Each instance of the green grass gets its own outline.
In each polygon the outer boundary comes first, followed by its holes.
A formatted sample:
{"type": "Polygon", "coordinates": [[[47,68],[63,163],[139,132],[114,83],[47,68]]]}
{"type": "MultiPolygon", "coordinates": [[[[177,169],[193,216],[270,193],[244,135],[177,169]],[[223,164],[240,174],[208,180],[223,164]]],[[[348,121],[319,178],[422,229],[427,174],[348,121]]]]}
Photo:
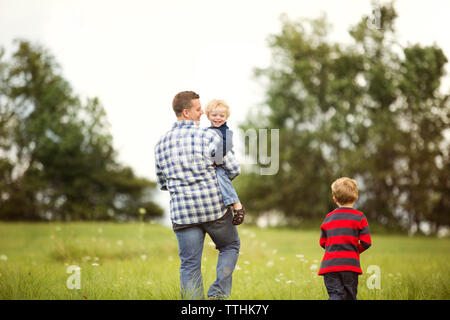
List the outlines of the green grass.
{"type": "MultiPolygon", "coordinates": [[[[154,224],[74,223],[62,224],[0,223],[0,299],[179,299],[179,263],[176,237],[171,229],[154,224]],[[81,267],[81,289],[69,290],[65,285],[70,274],[65,272],[70,264],[81,267]]],[[[231,299],[328,299],[322,277],[316,275],[323,253],[318,244],[319,231],[309,231],[286,229],[261,229],[244,225],[239,227],[241,242],[241,254],[233,278],[233,287],[231,299]]],[[[364,273],[359,279],[358,299],[449,299],[450,239],[382,235],[372,234],[373,246],[360,256],[364,273]],[[365,272],[369,265],[378,265],[381,271],[381,289],[369,289],[366,284],[370,275],[365,272]]],[[[214,280],[217,257],[217,253],[208,235],[205,242],[202,267],[205,291],[214,280]]]]}

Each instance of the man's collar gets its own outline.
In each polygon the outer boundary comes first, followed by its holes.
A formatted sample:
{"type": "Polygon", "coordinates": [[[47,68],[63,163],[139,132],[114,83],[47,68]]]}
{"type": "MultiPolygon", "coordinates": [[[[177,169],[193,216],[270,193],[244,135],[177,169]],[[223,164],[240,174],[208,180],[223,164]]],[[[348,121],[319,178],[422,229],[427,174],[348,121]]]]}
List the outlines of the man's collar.
{"type": "Polygon", "coordinates": [[[193,120],[182,120],[180,121],[176,121],[173,126],[173,128],[178,127],[191,126],[196,125],[196,122],[193,120]]]}

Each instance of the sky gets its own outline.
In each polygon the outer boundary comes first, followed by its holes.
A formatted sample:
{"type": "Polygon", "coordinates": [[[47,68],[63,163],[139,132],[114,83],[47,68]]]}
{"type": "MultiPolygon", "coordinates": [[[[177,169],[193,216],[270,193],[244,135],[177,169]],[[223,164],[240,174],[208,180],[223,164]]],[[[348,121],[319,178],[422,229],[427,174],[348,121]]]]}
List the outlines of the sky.
{"type": "MultiPolygon", "coordinates": [[[[267,1],[243,0],[218,1],[214,0],[165,1],[61,0],[0,0],[0,43],[10,54],[14,48],[13,39],[25,39],[42,45],[49,50],[61,67],[63,75],[82,98],[98,97],[105,107],[120,162],[133,168],[138,175],[155,180],[153,149],[158,139],[169,130],[176,118],[171,108],[172,99],[178,91],[191,90],[199,93],[203,107],[213,98],[224,99],[230,105],[231,113],[228,123],[232,130],[237,130],[239,124],[244,123],[250,109],[254,110],[264,102],[264,88],[253,76],[253,68],[269,66],[271,54],[267,41],[268,36],[281,30],[280,15],[285,12],[290,19],[318,18],[323,12],[333,27],[329,39],[342,43],[350,43],[349,28],[359,22],[363,15],[371,14],[375,2],[364,0],[318,0],[314,1],[292,0],[267,1]]],[[[449,0],[396,0],[395,7],[399,16],[396,23],[398,38],[402,44],[415,43],[428,46],[435,43],[443,49],[446,56],[450,58],[450,43],[448,39],[450,4],[449,0]]],[[[159,200],[167,208],[169,196],[165,195],[159,200]]],[[[204,115],[200,125],[209,126],[208,121],[204,115]]],[[[444,90],[449,91],[449,82],[447,77],[444,90]]]]}

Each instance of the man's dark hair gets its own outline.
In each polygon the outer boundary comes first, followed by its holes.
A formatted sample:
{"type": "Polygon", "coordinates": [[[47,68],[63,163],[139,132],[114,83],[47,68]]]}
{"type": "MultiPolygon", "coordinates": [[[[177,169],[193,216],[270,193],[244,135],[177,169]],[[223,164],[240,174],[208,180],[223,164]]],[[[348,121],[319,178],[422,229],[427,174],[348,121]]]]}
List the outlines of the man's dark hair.
{"type": "Polygon", "coordinates": [[[172,103],[173,109],[177,117],[181,116],[183,110],[186,109],[190,109],[192,106],[191,100],[198,99],[201,97],[198,94],[192,91],[182,91],[175,95],[175,96],[172,103]]]}

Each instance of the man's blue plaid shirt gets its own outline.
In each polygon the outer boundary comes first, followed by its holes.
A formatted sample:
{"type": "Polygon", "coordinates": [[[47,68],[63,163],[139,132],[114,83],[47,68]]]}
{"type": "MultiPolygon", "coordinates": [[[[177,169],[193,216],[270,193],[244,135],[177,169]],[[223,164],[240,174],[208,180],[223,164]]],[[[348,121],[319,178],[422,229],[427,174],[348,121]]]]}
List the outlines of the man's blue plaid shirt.
{"type": "MultiPolygon", "coordinates": [[[[216,220],[222,217],[226,212],[219,186],[214,165],[214,157],[222,153],[222,139],[215,131],[197,126],[193,120],[177,121],[170,131],[165,134],[155,146],[155,160],[158,186],[163,190],[168,190],[170,194],[170,213],[172,222],[182,225],[207,222],[216,220]]],[[[223,159],[223,166],[231,180],[240,173],[239,164],[231,151],[223,159]]]]}

